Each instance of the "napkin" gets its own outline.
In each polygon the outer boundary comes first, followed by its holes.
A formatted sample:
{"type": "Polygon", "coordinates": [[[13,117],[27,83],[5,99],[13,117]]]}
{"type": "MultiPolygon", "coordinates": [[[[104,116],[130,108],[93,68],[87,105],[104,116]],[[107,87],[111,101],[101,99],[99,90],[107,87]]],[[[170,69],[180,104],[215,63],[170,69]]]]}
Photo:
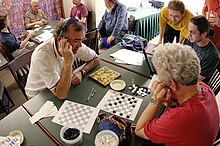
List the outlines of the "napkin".
{"type": "Polygon", "coordinates": [[[46,101],[46,103],[42,106],[38,112],[34,114],[35,115],[29,118],[29,119],[31,123],[32,124],[33,124],[38,121],[42,118],[54,116],[57,114],[58,110],[57,108],[52,101],[46,101]]]}
{"type": "Polygon", "coordinates": [[[0,145],[9,146],[20,146],[20,137],[16,137],[6,136],[7,137],[0,136],[0,145]]]}

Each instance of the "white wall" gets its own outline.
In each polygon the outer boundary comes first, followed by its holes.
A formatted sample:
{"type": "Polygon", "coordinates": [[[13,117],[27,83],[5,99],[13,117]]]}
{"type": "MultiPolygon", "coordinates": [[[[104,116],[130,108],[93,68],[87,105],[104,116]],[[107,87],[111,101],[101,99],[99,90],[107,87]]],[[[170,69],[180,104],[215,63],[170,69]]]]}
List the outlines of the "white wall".
{"type": "MultiPolygon", "coordinates": [[[[96,13],[95,6],[95,1],[97,0],[82,0],[82,3],[86,5],[90,11],[91,10],[93,13],[93,21],[95,27],[96,17],[95,11],[96,13]]],[[[65,17],[66,18],[70,16],[70,13],[71,9],[73,6],[72,0],[63,0],[64,9],[65,17]]]]}
{"type": "MultiPolygon", "coordinates": [[[[82,0],[82,4],[83,2],[89,9],[89,10],[93,11],[93,23],[96,27],[101,19],[102,15],[103,15],[106,8],[104,2],[104,0],[82,0]]],[[[201,14],[203,5],[205,0],[182,0],[188,9],[194,13],[194,15],[197,11],[200,15],[201,14]]],[[[124,4],[128,7],[136,7],[140,6],[140,3],[144,1],[150,1],[148,0],[120,0],[118,1],[124,4]]],[[[69,17],[70,11],[73,6],[72,1],[73,0],[63,0],[64,7],[65,17],[69,17]]],[[[168,4],[169,0],[161,0],[159,1],[164,1],[166,6],[168,4]]]]}

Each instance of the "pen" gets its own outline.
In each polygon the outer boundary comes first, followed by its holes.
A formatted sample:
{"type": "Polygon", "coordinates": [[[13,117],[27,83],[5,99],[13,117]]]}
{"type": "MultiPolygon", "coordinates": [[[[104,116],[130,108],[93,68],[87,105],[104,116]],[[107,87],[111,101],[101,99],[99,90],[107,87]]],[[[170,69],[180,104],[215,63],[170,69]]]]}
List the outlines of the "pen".
{"type": "Polygon", "coordinates": [[[86,100],[87,103],[89,101],[91,97],[93,97],[96,91],[93,87],[89,95],[86,100]]]}

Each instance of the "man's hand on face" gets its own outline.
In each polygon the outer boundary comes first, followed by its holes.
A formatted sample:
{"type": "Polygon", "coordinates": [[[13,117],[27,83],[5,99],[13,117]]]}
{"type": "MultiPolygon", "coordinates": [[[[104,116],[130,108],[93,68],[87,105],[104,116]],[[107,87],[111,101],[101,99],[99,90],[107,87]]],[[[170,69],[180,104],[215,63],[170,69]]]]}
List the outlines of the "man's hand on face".
{"type": "Polygon", "coordinates": [[[151,89],[153,93],[154,98],[156,98],[159,104],[162,104],[166,106],[170,105],[172,96],[170,89],[167,87],[166,86],[163,82],[154,81],[152,85],[151,89]]]}
{"type": "Polygon", "coordinates": [[[64,64],[69,63],[67,64],[71,64],[73,63],[74,55],[72,51],[72,47],[67,41],[69,40],[65,38],[62,38],[58,43],[59,51],[64,58],[64,64]]]}

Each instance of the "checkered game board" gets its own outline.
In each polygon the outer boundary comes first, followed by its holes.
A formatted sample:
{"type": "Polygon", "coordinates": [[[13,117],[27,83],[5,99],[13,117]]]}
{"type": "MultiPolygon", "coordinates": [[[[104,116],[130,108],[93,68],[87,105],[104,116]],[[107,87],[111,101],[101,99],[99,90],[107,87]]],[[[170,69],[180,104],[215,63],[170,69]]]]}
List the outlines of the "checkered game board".
{"type": "Polygon", "coordinates": [[[108,91],[102,99],[100,103],[98,104],[97,108],[101,109],[112,114],[117,115],[119,116],[133,121],[135,118],[138,111],[143,100],[144,99],[137,98],[137,97],[126,94],[119,92],[111,90],[108,90],[108,91]]]}
{"type": "Polygon", "coordinates": [[[95,121],[97,116],[99,112],[99,108],[98,110],[97,108],[85,105],[70,101],[67,100],[66,99],[56,115],[53,119],[52,122],[62,125],[70,124],[74,124],[82,128],[82,131],[88,134],[89,134],[95,121]]]}

